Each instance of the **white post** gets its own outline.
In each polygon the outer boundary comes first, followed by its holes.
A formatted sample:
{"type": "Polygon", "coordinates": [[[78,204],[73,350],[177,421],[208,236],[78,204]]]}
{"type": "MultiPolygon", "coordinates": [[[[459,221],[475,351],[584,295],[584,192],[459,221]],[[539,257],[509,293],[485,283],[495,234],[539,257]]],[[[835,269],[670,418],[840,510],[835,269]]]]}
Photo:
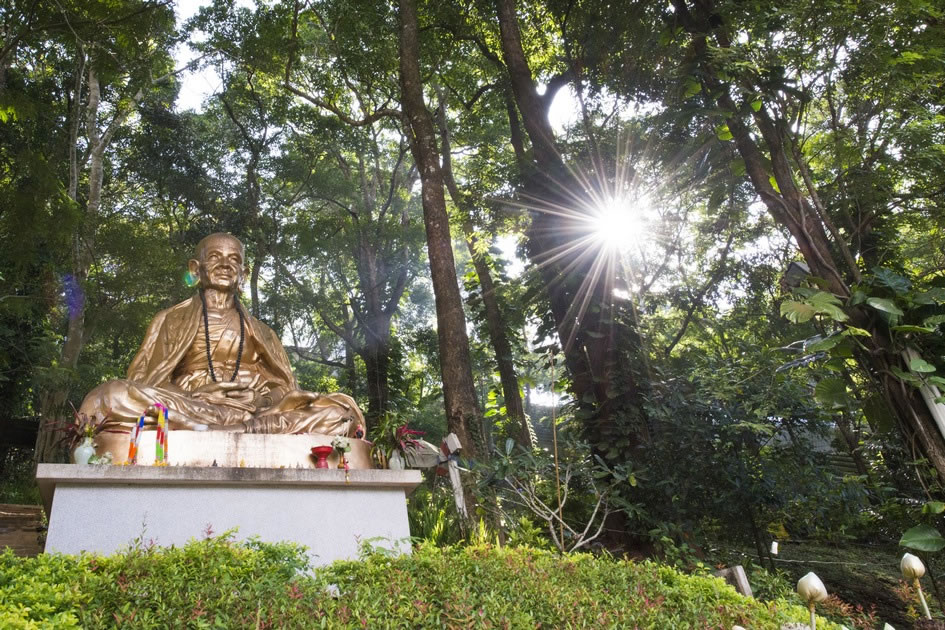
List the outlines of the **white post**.
{"type": "Polygon", "coordinates": [[[440,466],[438,466],[438,475],[445,463],[453,490],[455,504],[458,512],[464,519],[468,519],[463,489],[460,475],[460,471],[454,455],[461,448],[461,444],[455,433],[450,433],[443,440],[440,451],[440,466]]]}
{"type": "MultiPolygon", "coordinates": [[[[930,412],[934,419],[942,437],[945,438],[945,405],[935,401],[942,395],[937,386],[928,382],[921,373],[916,372],[909,370],[924,383],[919,389],[922,396],[930,412]]],[[[913,359],[918,359],[922,358],[914,348],[908,348],[901,353],[908,367],[913,359]]]]}

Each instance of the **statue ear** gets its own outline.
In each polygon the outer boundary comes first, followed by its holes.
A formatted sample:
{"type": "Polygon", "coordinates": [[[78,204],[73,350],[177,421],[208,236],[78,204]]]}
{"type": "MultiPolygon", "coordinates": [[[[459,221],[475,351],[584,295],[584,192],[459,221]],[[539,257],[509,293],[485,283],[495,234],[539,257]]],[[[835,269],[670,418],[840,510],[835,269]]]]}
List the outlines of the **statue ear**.
{"type": "Polygon", "coordinates": [[[188,261],[188,268],[189,274],[194,280],[195,285],[199,284],[200,280],[200,263],[197,259],[192,259],[188,261]]]}

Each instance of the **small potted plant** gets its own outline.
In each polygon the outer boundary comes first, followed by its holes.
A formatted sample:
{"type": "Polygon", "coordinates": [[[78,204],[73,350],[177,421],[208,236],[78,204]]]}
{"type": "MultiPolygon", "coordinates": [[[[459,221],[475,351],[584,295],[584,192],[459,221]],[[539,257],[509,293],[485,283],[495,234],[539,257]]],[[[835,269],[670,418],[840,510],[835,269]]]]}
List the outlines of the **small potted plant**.
{"type": "Polygon", "coordinates": [[[380,467],[395,470],[401,470],[406,467],[408,453],[419,448],[420,444],[415,436],[422,436],[425,432],[409,429],[406,423],[402,424],[392,418],[387,418],[377,430],[373,442],[372,453],[380,467]]]}
{"type": "Polygon", "coordinates": [[[94,414],[90,417],[84,413],[80,413],[73,408],[73,420],[56,423],[52,423],[52,430],[62,434],[58,442],[63,447],[71,453],[76,464],[87,464],[95,454],[94,438],[102,432],[120,432],[108,429],[109,419],[107,415],[101,418],[94,414]]]}

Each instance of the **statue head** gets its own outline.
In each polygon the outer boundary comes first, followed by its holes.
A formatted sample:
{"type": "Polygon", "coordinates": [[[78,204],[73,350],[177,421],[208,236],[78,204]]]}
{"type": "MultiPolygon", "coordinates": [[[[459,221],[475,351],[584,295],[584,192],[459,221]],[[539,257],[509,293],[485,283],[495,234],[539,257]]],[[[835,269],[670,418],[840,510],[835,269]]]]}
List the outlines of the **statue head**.
{"type": "Polygon", "coordinates": [[[195,258],[190,260],[188,264],[189,271],[199,279],[199,284],[202,288],[228,292],[238,292],[247,271],[244,264],[244,247],[240,240],[228,233],[214,233],[202,239],[197,245],[195,251],[195,258]]]}

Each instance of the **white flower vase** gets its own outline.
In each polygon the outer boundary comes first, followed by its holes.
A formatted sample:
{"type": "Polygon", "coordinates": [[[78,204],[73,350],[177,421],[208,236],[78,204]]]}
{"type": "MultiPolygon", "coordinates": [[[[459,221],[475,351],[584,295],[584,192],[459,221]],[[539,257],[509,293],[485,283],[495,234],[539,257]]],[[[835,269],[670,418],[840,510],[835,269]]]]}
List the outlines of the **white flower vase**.
{"type": "Polygon", "coordinates": [[[404,470],[405,466],[405,462],[403,458],[398,450],[394,450],[391,454],[388,459],[388,469],[393,470],[404,470]]]}
{"type": "Polygon", "coordinates": [[[73,456],[75,464],[88,464],[90,458],[95,455],[95,448],[91,438],[86,437],[83,441],[73,452],[73,456]]]}

